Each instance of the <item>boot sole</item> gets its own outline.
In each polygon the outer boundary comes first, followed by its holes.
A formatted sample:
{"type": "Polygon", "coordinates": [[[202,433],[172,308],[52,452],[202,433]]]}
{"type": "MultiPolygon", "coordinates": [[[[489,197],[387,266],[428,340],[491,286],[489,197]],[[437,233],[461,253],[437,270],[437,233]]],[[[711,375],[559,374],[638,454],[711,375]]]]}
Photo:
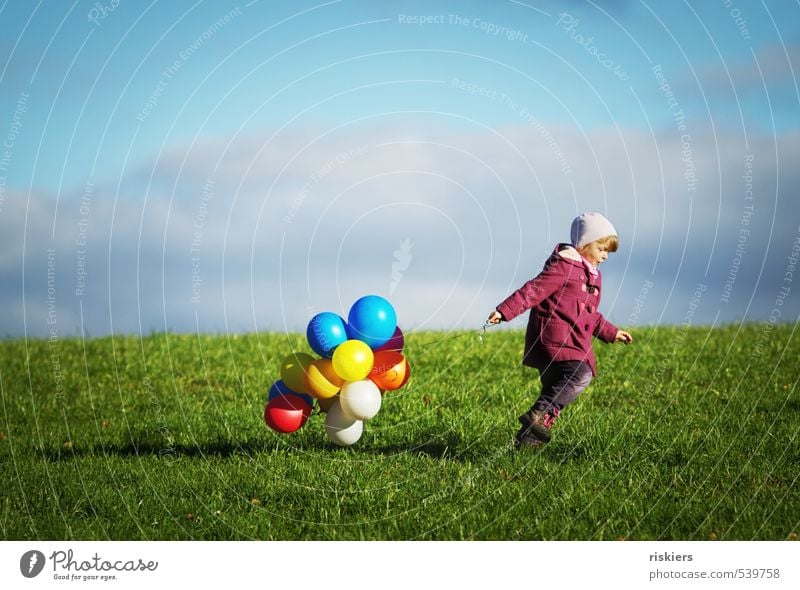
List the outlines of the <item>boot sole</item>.
{"type": "Polygon", "coordinates": [[[518,433],[517,438],[533,437],[545,443],[550,441],[552,436],[551,432],[546,427],[537,425],[529,424],[522,427],[518,433]]]}
{"type": "Polygon", "coordinates": [[[516,450],[531,449],[536,449],[542,447],[548,443],[537,438],[527,437],[515,439],[515,446],[514,444],[516,450]]]}

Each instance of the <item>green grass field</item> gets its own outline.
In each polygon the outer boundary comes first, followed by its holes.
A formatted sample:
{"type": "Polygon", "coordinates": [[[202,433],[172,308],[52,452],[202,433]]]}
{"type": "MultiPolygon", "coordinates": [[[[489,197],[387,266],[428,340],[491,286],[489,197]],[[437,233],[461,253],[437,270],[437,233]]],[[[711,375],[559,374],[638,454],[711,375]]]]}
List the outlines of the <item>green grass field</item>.
{"type": "Polygon", "coordinates": [[[595,344],[601,375],[559,419],[551,445],[534,452],[515,452],[511,446],[517,416],[529,407],[539,389],[536,372],[518,365],[524,336],[518,331],[493,331],[480,343],[476,334],[419,333],[408,336],[406,351],[414,372],[406,388],[386,394],[381,412],[367,424],[363,438],[352,448],[335,448],[325,437],[322,415],[314,415],[300,432],[281,436],[266,428],[262,416],[268,388],[277,375],[281,359],[292,350],[310,351],[300,335],[201,336],[161,334],[141,339],[133,337],[0,342],[0,458],[4,483],[0,489],[0,533],[4,539],[263,540],[361,539],[762,540],[796,539],[800,526],[800,399],[798,393],[800,342],[792,326],[749,325],[718,328],[635,328],[633,346],[595,344]]]}

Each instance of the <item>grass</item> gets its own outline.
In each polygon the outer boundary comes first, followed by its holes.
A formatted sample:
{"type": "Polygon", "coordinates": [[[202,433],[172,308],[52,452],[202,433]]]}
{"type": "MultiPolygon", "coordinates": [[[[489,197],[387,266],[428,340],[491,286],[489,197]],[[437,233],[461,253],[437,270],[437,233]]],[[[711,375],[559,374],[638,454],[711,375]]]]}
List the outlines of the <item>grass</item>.
{"type": "Polygon", "coordinates": [[[0,342],[0,462],[5,483],[0,488],[0,534],[5,539],[221,540],[226,539],[498,539],[769,540],[796,539],[800,523],[800,401],[798,391],[800,344],[792,326],[747,325],[718,328],[644,328],[635,330],[636,343],[629,347],[595,344],[601,375],[560,418],[551,444],[539,451],[517,453],[510,448],[517,416],[530,406],[539,388],[536,373],[518,365],[523,338],[519,331],[492,332],[481,345],[474,333],[421,333],[408,336],[406,352],[414,372],[405,389],[386,394],[381,412],[367,424],[363,438],[353,448],[336,448],[325,439],[322,415],[314,415],[300,432],[283,436],[268,430],[261,419],[267,391],[286,353],[309,349],[300,335],[199,336],[166,334],[138,337],[0,342]]]}

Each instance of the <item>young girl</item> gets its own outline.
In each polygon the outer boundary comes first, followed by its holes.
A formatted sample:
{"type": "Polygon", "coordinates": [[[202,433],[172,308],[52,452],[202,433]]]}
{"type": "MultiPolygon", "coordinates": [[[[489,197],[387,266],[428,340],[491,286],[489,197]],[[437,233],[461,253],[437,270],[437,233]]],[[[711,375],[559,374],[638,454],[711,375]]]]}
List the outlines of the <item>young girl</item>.
{"type": "Polygon", "coordinates": [[[561,410],[576,399],[596,374],[596,363],[592,348],[592,335],[607,343],[618,342],[631,343],[633,339],[630,333],[618,329],[598,311],[601,293],[601,276],[597,267],[618,249],[618,235],[612,224],[600,213],[587,212],[573,219],[571,230],[571,244],[558,244],[539,275],[527,282],[505,300],[489,315],[488,322],[492,324],[511,320],[527,310],[531,310],[527,328],[523,364],[539,369],[542,385],[541,394],[529,411],[518,418],[522,426],[516,436],[516,447],[535,447],[549,442],[553,425],[561,410]]]}

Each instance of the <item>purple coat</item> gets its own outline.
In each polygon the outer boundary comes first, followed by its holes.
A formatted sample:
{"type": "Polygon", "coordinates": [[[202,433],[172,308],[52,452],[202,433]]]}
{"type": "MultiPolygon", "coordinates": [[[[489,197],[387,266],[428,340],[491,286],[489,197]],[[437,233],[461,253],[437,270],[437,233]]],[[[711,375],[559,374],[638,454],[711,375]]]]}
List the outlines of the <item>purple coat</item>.
{"type": "Polygon", "coordinates": [[[497,309],[506,321],[510,321],[527,310],[531,309],[526,334],[526,340],[523,364],[542,370],[555,361],[581,360],[589,364],[594,375],[596,375],[596,363],[592,348],[592,335],[605,342],[613,342],[618,329],[598,311],[601,294],[601,277],[599,271],[595,277],[586,268],[579,253],[569,244],[558,244],[539,275],[527,282],[499,305],[497,309]]]}

